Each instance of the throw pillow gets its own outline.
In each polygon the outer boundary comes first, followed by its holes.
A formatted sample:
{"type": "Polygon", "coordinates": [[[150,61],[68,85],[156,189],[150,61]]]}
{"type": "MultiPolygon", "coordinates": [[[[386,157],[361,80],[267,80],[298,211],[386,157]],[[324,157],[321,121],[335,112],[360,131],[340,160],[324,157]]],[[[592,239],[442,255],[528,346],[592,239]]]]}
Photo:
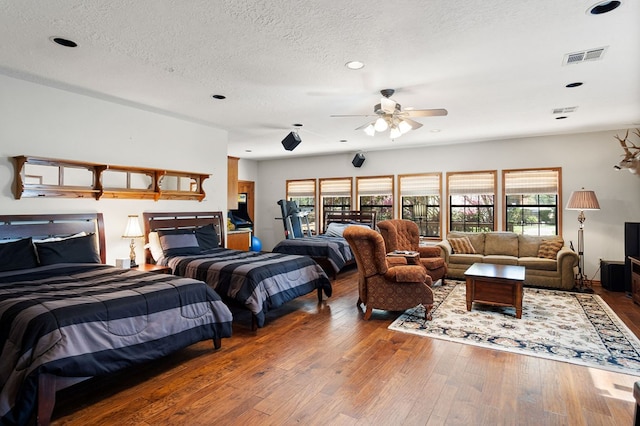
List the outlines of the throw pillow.
{"type": "Polygon", "coordinates": [[[202,251],[218,248],[219,244],[218,235],[215,228],[213,224],[209,224],[195,229],[195,235],[199,246],[202,251]]]}
{"type": "Polygon", "coordinates": [[[38,267],[38,262],[32,241],[30,237],[19,240],[0,244],[0,272],[14,270],[33,268],[38,267]]]}
{"type": "Polygon", "coordinates": [[[475,254],[476,252],[468,237],[465,237],[458,238],[452,238],[448,239],[449,242],[453,250],[453,253],[458,254],[475,254]]]}
{"type": "Polygon", "coordinates": [[[543,240],[540,244],[538,252],[538,257],[542,258],[553,259],[557,259],[557,254],[563,246],[564,242],[562,238],[553,239],[543,240]]]}

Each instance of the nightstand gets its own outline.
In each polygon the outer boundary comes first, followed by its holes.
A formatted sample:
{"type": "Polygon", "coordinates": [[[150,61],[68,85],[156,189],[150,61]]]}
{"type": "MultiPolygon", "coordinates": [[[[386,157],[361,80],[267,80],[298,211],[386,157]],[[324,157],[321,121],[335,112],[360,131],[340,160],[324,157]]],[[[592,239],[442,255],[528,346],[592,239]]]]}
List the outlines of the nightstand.
{"type": "Polygon", "coordinates": [[[141,264],[131,269],[134,269],[143,272],[152,272],[162,274],[171,274],[172,272],[170,267],[166,266],[159,265],[153,264],[148,264],[144,263],[146,264],[141,264]]]}

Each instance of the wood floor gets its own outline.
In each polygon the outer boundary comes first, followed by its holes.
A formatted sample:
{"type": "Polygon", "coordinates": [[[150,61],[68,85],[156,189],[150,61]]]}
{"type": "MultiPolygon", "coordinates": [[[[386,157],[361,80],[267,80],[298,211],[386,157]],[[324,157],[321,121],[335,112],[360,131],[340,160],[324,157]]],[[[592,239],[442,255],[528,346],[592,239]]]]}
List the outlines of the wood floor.
{"type": "MultiPolygon", "coordinates": [[[[370,321],[364,321],[355,306],[357,295],[357,274],[353,269],[340,274],[334,285],[334,296],[318,306],[315,293],[291,302],[281,309],[270,313],[266,327],[252,333],[248,314],[235,311],[234,337],[224,340],[221,350],[214,351],[211,342],[201,342],[164,359],[103,379],[95,379],[59,393],[53,424],[78,425],[181,425],[284,425],[291,424],[322,425],[632,425],[635,405],[631,389],[637,377],[390,331],[386,328],[398,314],[375,311],[370,321]]],[[[597,291],[636,334],[640,336],[640,309],[623,293],[611,293],[596,287],[597,291]]]]}

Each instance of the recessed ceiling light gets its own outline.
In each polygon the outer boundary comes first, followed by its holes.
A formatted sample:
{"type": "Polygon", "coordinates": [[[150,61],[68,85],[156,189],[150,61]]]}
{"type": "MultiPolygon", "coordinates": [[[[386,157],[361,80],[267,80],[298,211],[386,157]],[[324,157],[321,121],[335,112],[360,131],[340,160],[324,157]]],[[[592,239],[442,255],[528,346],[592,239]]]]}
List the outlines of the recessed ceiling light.
{"type": "Polygon", "coordinates": [[[584,84],[581,82],[572,82],[574,83],[570,83],[565,86],[567,88],[571,88],[578,87],[584,84]]]}
{"type": "Polygon", "coordinates": [[[560,120],[568,118],[567,116],[558,116],[560,117],[555,117],[556,120],[560,120]]]}
{"type": "Polygon", "coordinates": [[[348,68],[353,70],[357,70],[361,69],[366,65],[362,62],[358,61],[350,61],[345,64],[345,66],[348,68]]]}
{"type": "Polygon", "coordinates": [[[57,44],[65,47],[69,47],[73,48],[77,47],[77,43],[71,40],[59,37],[50,37],[51,41],[57,44]]]}
{"type": "Polygon", "coordinates": [[[439,129],[431,129],[430,132],[435,133],[441,132],[441,130],[439,129]]]}
{"type": "Polygon", "coordinates": [[[220,95],[214,94],[213,96],[212,94],[212,98],[220,100],[222,100],[226,99],[226,96],[222,95],[220,95]]]}
{"type": "Polygon", "coordinates": [[[250,153],[253,151],[250,149],[246,149],[245,152],[250,153]]]}
{"type": "Polygon", "coordinates": [[[341,139],[340,141],[339,139],[339,142],[344,143],[349,142],[345,139],[341,139]]]}
{"type": "Polygon", "coordinates": [[[592,6],[588,9],[587,8],[587,13],[593,15],[598,15],[610,12],[617,8],[621,5],[621,1],[602,1],[592,6]]]}
{"type": "Polygon", "coordinates": [[[303,127],[303,124],[297,123],[292,124],[293,127],[303,127]]]}

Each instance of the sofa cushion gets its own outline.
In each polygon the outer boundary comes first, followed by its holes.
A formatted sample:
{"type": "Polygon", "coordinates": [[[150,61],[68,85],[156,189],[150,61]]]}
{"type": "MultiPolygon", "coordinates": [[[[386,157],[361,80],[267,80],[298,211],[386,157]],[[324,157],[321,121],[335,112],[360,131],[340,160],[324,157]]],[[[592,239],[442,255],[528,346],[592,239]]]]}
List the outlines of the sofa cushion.
{"type": "Polygon", "coordinates": [[[543,237],[531,235],[518,235],[518,257],[537,257],[538,255],[539,246],[543,238],[543,237]]]}
{"type": "Polygon", "coordinates": [[[523,266],[527,269],[553,271],[557,271],[558,263],[555,259],[550,259],[535,257],[522,257],[518,259],[518,265],[523,266]]]}
{"type": "Polygon", "coordinates": [[[479,254],[454,254],[449,256],[449,264],[461,264],[470,265],[474,263],[483,263],[483,255],[479,254]]]}
{"type": "Polygon", "coordinates": [[[518,257],[518,238],[517,234],[510,232],[491,232],[486,234],[484,255],[504,255],[518,257]]]}
{"type": "Polygon", "coordinates": [[[452,248],[454,254],[475,254],[476,252],[468,237],[464,236],[459,238],[451,238],[448,240],[452,248]]]}
{"type": "Polygon", "coordinates": [[[518,258],[514,256],[502,255],[484,255],[483,263],[503,265],[518,265],[518,258]]]}
{"type": "Polygon", "coordinates": [[[458,238],[467,237],[471,243],[476,253],[484,254],[485,244],[485,233],[458,232],[451,232],[447,237],[447,239],[454,238],[458,238]]]}
{"type": "Polygon", "coordinates": [[[562,238],[554,238],[552,239],[543,239],[540,245],[538,253],[538,257],[543,258],[556,260],[557,254],[563,246],[564,242],[562,238]]]}

